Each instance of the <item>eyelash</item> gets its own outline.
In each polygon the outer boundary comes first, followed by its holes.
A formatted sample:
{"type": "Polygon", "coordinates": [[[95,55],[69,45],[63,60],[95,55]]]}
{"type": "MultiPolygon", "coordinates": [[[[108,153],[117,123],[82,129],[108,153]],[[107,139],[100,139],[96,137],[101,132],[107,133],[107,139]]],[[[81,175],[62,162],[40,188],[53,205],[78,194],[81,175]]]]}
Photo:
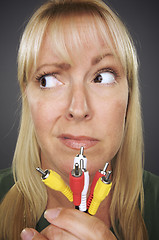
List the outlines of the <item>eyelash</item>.
{"type": "Polygon", "coordinates": [[[96,74],[95,75],[94,80],[99,74],[108,72],[113,74],[115,76],[115,80],[116,79],[120,77],[118,71],[114,69],[110,68],[106,68],[98,70],[96,74]]]}
{"type": "Polygon", "coordinates": [[[58,73],[49,72],[45,73],[47,72],[43,72],[43,73],[36,76],[36,80],[40,82],[42,78],[43,78],[47,76],[52,76],[56,77],[56,74],[58,73]]]}
{"type": "MultiPolygon", "coordinates": [[[[104,68],[99,70],[98,70],[96,74],[94,76],[93,81],[94,81],[96,77],[102,73],[108,72],[112,73],[115,77],[115,79],[119,78],[120,77],[118,71],[114,69],[110,68],[104,68]]],[[[42,79],[43,78],[47,76],[52,76],[57,77],[55,76],[59,73],[55,72],[57,73],[53,72],[44,72],[42,73],[37,75],[36,78],[36,79],[39,83],[42,79]]],[[[112,85],[111,83],[110,85],[112,85]]]]}

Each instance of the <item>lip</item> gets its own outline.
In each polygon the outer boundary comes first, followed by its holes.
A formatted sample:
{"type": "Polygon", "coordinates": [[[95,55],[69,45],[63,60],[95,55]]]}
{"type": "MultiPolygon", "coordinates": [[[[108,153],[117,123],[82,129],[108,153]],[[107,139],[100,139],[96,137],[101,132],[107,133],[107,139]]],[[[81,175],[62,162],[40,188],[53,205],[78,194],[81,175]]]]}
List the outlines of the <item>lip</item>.
{"type": "Polygon", "coordinates": [[[66,146],[72,149],[79,149],[83,146],[86,150],[87,149],[96,145],[99,141],[100,140],[87,136],[76,136],[68,134],[63,134],[59,136],[58,135],[59,140],[66,146]]]}

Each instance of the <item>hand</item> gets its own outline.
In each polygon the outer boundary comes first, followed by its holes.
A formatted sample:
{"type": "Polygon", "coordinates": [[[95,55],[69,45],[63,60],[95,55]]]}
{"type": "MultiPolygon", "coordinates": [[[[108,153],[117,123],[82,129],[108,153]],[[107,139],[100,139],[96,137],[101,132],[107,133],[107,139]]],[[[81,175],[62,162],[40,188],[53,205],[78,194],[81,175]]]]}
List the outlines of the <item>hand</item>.
{"type": "Polygon", "coordinates": [[[109,229],[102,221],[95,217],[77,210],[69,209],[58,208],[56,209],[50,209],[45,212],[45,217],[51,224],[40,233],[33,229],[27,229],[23,231],[21,235],[22,239],[23,240],[47,240],[45,239],[54,240],[83,240],[81,239],[90,240],[97,240],[95,239],[102,240],[116,240],[115,236],[112,233],[109,229]],[[29,230],[30,232],[30,238],[29,235],[29,230]]]}

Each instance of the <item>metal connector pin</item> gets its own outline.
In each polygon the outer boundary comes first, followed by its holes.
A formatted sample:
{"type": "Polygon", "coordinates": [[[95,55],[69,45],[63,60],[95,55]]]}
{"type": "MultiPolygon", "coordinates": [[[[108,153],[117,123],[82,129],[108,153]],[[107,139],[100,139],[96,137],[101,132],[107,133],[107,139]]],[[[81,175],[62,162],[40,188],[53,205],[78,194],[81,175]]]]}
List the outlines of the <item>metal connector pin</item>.
{"type": "Polygon", "coordinates": [[[40,168],[38,167],[35,169],[43,175],[45,175],[45,172],[40,168]]]}
{"type": "Polygon", "coordinates": [[[79,174],[79,166],[77,162],[75,165],[75,175],[78,176],[79,174]]]}
{"type": "Polygon", "coordinates": [[[111,183],[110,176],[112,172],[113,171],[108,171],[105,177],[104,175],[102,178],[102,182],[106,184],[110,184],[111,183]]]}
{"type": "Polygon", "coordinates": [[[84,147],[82,146],[81,145],[80,151],[80,155],[83,155],[84,151],[84,147]]]}
{"type": "Polygon", "coordinates": [[[108,173],[106,171],[108,167],[109,163],[107,162],[104,167],[102,171],[101,169],[100,172],[102,175],[106,175],[108,173]]]}
{"type": "Polygon", "coordinates": [[[47,170],[43,171],[41,168],[37,167],[36,170],[42,174],[42,177],[40,178],[45,179],[49,176],[50,172],[51,171],[47,170]]]}

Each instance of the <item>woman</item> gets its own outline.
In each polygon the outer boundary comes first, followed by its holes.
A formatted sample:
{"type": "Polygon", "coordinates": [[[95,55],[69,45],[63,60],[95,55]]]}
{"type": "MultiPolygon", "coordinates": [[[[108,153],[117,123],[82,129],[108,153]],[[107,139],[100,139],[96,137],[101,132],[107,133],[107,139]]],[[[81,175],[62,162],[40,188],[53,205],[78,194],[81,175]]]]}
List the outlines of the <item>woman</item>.
{"type": "MultiPolygon", "coordinates": [[[[39,8],[30,20],[23,34],[19,50],[18,65],[18,76],[22,94],[22,114],[20,130],[13,162],[13,172],[15,185],[11,179],[3,194],[4,198],[1,204],[0,239],[19,239],[21,234],[22,239],[133,239],[157,239],[157,196],[159,196],[159,180],[150,174],[143,171],[143,143],[139,93],[137,77],[138,77],[136,52],[131,38],[124,25],[111,9],[100,0],[57,0],[48,2],[39,8]],[[63,195],[45,186],[41,181],[39,173],[35,171],[40,165],[42,169],[51,169],[57,172],[68,185],[69,183],[69,174],[72,168],[74,156],[78,153],[81,146],[84,146],[88,162],[88,168],[90,175],[90,185],[97,170],[103,168],[105,163],[109,161],[109,167],[112,172],[112,189],[110,193],[100,206],[97,213],[94,217],[73,209],[74,207],[63,195]],[[148,207],[150,195],[149,188],[151,188],[151,199],[153,199],[153,207],[150,212],[148,207]],[[44,221],[44,216],[48,221],[44,221]],[[47,209],[45,213],[43,217],[43,213],[47,209]]],[[[5,171],[1,174],[2,183],[13,175],[5,171]]]]}

